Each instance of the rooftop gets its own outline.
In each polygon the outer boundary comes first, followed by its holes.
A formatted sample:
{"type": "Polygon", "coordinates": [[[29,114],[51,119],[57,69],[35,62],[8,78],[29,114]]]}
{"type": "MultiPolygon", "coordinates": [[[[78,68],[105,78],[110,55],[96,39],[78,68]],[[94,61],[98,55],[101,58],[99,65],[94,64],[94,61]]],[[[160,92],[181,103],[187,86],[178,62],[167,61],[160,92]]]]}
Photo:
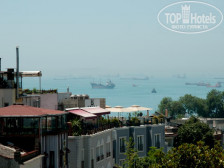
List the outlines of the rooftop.
{"type": "Polygon", "coordinates": [[[49,115],[59,115],[66,114],[65,112],[57,110],[47,109],[39,108],[23,105],[13,105],[11,106],[0,108],[0,117],[37,117],[49,115]]]}

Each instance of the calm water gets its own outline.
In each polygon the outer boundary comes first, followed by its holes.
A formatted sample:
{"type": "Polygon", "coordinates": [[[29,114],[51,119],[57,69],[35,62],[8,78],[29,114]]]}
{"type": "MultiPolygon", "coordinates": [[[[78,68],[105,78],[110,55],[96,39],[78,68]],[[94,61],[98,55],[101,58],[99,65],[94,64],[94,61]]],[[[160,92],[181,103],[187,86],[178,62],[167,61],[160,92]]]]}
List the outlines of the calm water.
{"type": "MultiPolygon", "coordinates": [[[[170,97],[174,100],[178,100],[179,96],[183,96],[186,94],[191,94],[198,97],[205,98],[207,94],[212,88],[190,85],[185,85],[185,82],[207,82],[214,86],[218,81],[224,82],[224,79],[216,79],[212,77],[208,78],[177,78],[173,77],[167,78],[151,78],[148,80],[136,80],[130,79],[110,78],[117,86],[113,89],[92,89],[90,83],[94,80],[90,78],[86,79],[74,79],[55,80],[54,78],[50,78],[42,77],[42,89],[58,89],[59,92],[66,92],[68,85],[70,90],[74,94],[88,94],[92,98],[106,98],[106,104],[110,106],[115,106],[119,105],[125,107],[127,107],[135,104],[136,105],[153,108],[152,113],[158,109],[158,105],[162,99],[162,98],[166,96],[170,97]],[[158,93],[150,93],[154,87],[158,93]],[[133,84],[138,85],[133,88],[133,84]]],[[[39,78],[23,78],[23,88],[27,88],[31,89],[35,88],[39,88],[39,78]]],[[[103,85],[109,78],[101,78],[100,80],[103,85]]],[[[223,91],[223,87],[216,89],[223,91]]]]}

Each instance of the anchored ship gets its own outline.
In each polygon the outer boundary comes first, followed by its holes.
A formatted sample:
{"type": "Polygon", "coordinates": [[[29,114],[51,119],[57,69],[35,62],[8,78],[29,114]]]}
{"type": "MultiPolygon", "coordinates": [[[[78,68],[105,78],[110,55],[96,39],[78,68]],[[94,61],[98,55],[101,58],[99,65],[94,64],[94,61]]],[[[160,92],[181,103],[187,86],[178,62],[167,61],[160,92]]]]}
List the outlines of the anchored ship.
{"type": "Polygon", "coordinates": [[[93,89],[113,89],[115,86],[115,84],[110,81],[109,81],[104,85],[100,83],[96,83],[92,82],[91,85],[93,89]]]}

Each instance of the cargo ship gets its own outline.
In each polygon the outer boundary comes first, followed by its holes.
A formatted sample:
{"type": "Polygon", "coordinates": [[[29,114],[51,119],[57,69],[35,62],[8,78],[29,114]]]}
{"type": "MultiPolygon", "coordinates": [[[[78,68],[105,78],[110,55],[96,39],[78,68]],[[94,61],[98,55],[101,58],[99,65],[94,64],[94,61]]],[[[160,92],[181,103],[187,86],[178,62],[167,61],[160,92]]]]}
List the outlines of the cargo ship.
{"type": "Polygon", "coordinates": [[[115,84],[110,81],[109,81],[104,85],[100,83],[98,83],[92,82],[91,85],[93,89],[113,89],[115,86],[115,84]]]}

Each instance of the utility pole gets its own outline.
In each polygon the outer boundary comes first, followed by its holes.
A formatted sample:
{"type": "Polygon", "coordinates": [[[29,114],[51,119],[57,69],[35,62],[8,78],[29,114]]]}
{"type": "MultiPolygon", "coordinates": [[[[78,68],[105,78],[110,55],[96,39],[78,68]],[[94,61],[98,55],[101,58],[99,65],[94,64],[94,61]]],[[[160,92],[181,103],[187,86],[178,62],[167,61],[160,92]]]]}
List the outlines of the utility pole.
{"type": "Polygon", "coordinates": [[[1,70],[1,59],[3,58],[0,58],[0,72],[1,70]]]}
{"type": "Polygon", "coordinates": [[[17,65],[16,70],[16,97],[18,100],[19,96],[19,46],[16,46],[16,61],[17,65]]]}

